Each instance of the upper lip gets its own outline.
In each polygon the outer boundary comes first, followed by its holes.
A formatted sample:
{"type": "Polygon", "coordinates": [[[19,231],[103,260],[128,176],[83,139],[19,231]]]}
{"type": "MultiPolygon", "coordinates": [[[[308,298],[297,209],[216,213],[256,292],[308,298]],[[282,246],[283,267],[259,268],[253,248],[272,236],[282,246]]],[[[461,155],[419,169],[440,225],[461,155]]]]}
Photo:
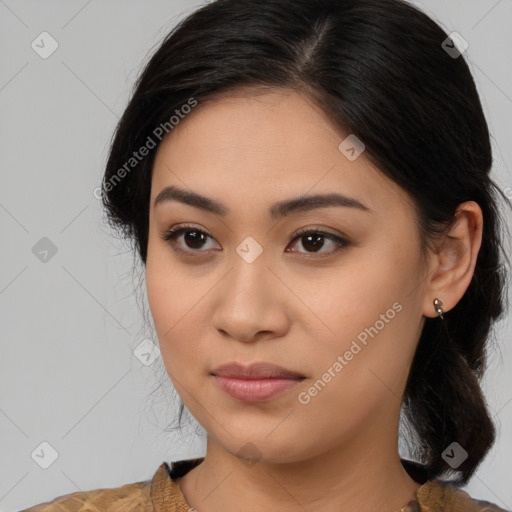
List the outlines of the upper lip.
{"type": "Polygon", "coordinates": [[[234,362],[230,363],[224,364],[213,370],[212,374],[218,376],[245,379],[283,378],[294,379],[305,378],[304,376],[294,371],[288,370],[282,367],[266,362],[254,363],[247,365],[234,362]]]}

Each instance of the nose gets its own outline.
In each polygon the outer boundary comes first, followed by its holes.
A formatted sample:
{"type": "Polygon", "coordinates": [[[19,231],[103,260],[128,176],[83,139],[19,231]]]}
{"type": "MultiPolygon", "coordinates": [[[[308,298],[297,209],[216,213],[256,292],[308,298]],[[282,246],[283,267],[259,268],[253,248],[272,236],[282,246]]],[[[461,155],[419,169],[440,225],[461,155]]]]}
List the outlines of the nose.
{"type": "Polygon", "coordinates": [[[213,327],[225,337],[229,337],[244,342],[252,342],[264,338],[282,337],[289,327],[288,310],[285,302],[290,299],[286,296],[287,289],[268,265],[266,259],[261,256],[254,261],[249,263],[239,256],[235,255],[232,266],[219,285],[215,287],[214,310],[212,316],[213,327]]]}

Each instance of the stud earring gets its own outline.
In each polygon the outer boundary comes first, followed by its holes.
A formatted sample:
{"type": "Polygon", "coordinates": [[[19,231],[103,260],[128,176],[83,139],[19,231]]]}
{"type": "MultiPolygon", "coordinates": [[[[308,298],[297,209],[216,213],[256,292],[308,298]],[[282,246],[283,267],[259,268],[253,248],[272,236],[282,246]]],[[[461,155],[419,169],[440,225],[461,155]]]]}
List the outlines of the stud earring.
{"type": "Polygon", "coordinates": [[[443,311],[442,306],[443,305],[442,301],[436,298],[435,298],[433,302],[434,307],[441,319],[444,319],[443,315],[443,311]]]}

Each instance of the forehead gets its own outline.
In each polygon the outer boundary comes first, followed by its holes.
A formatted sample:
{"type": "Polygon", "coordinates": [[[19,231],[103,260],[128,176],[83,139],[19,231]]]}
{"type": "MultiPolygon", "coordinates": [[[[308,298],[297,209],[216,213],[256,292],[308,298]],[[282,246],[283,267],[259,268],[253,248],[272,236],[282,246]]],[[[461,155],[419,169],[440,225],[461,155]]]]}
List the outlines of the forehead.
{"type": "Polygon", "coordinates": [[[322,111],[307,96],[288,89],[251,93],[246,90],[199,104],[164,139],[158,148],[153,170],[151,198],[152,202],[164,186],[175,185],[211,197],[222,198],[224,202],[247,209],[251,203],[272,202],[292,196],[318,193],[337,192],[358,198],[372,209],[392,200],[396,201],[404,198],[404,192],[369,161],[363,152],[354,160],[350,160],[339,147],[349,136],[333,125],[322,111]]]}

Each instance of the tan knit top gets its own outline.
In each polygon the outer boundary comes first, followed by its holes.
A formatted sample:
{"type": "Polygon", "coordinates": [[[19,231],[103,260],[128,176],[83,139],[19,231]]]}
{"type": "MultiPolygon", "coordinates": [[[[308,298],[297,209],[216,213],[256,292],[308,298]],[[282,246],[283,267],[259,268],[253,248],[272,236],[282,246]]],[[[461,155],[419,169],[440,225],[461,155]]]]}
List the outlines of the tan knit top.
{"type": "MultiPolygon", "coordinates": [[[[187,504],[178,484],[174,481],[205,460],[201,458],[172,462],[170,467],[165,461],[159,466],[152,479],[124,485],[120,487],[99,489],[64,495],[19,512],[197,512],[187,504]]],[[[408,472],[421,486],[417,492],[416,498],[403,507],[399,512],[510,512],[492,503],[471,498],[469,494],[461,489],[439,479],[423,480],[421,466],[414,462],[402,459],[402,463],[408,472]]]]}

